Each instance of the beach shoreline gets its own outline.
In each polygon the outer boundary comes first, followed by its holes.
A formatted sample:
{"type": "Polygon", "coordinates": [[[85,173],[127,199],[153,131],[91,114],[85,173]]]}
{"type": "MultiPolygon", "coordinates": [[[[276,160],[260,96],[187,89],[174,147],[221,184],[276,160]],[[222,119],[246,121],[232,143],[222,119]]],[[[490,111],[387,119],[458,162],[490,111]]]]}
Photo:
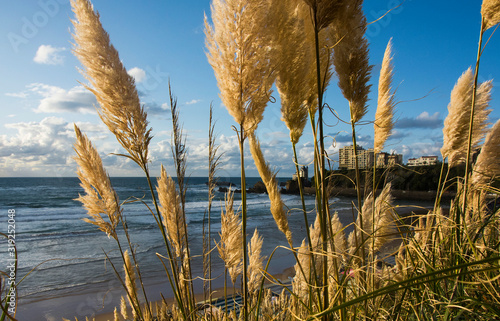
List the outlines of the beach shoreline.
{"type": "MultiPolygon", "coordinates": [[[[19,307],[16,315],[16,319],[23,321],[27,320],[32,321],[59,321],[63,318],[70,320],[78,319],[83,321],[87,316],[91,321],[93,317],[97,321],[113,320],[113,314],[115,306],[119,311],[121,296],[126,293],[117,280],[111,280],[93,291],[88,291],[71,295],[52,297],[34,301],[24,304],[22,297],[19,301],[19,307]]],[[[168,281],[165,279],[160,278],[145,280],[145,286],[149,302],[161,304],[162,300],[161,296],[162,294],[170,305],[174,300],[168,281]]],[[[285,283],[294,275],[294,271],[293,267],[284,267],[280,273],[272,273],[273,277],[285,283]]],[[[223,278],[219,278],[213,282],[213,290],[212,298],[223,297],[224,293],[223,278]]],[[[203,288],[199,283],[195,288],[195,302],[201,302],[206,300],[203,288]]],[[[231,294],[233,290],[232,284],[228,284],[227,290],[231,294]]],[[[267,285],[271,283],[266,281],[267,285]]]]}

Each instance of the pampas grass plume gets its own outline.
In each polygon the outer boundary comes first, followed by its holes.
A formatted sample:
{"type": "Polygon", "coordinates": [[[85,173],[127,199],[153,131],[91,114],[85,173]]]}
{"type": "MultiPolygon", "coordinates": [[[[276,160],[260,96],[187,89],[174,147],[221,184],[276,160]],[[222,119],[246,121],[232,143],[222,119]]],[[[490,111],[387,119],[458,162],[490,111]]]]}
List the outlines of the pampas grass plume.
{"type": "Polygon", "coordinates": [[[175,250],[177,258],[181,256],[185,247],[185,231],[184,216],[181,208],[180,197],[177,192],[173,179],[167,174],[165,169],[162,164],[161,169],[161,176],[157,182],[157,191],[160,204],[160,212],[163,219],[164,225],[167,231],[167,235],[175,250]]]}
{"type": "Polygon", "coordinates": [[[500,162],[498,161],[500,158],[500,119],[494,125],[486,137],[480,153],[477,158],[473,171],[471,182],[476,186],[487,185],[490,180],[500,175],[500,162]]]}
{"type": "Polygon", "coordinates": [[[498,0],[483,0],[482,6],[481,9],[481,14],[483,18],[483,30],[486,30],[494,26],[500,22],[500,1],[498,0]]]}
{"type": "Polygon", "coordinates": [[[263,262],[264,258],[261,254],[262,247],[263,243],[263,237],[259,235],[259,234],[256,228],[249,244],[248,249],[249,260],[248,271],[249,276],[248,285],[249,292],[252,293],[259,289],[261,281],[263,277],[263,262]]]}
{"type": "Polygon", "coordinates": [[[243,251],[241,246],[242,240],[242,223],[240,218],[234,211],[233,205],[234,195],[231,191],[227,192],[225,202],[225,214],[222,210],[221,217],[221,229],[220,236],[221,240],[220,243],[216,244],[220,256],[229,272],[233,284],[235,283],[238,276],[242,271],[242,267],[243,251]]]}
{"type": "Polygon", "coordinates": [[[285,211],[285,206],[281,198],[276,178],[276,173],[273,173],[269,166],[266,162],[260,146],[260,144],[256,136],[252,133],[249,137],[249,143],[251,152],[256,166],[266,188],[271,204],[271,212],[276,223],[280,231],[285,234],[287,240],[290,245],[292,244],[292,235],[289,228],[287,215],[285,211]]]}
{"type": "Polygon", "coordinates": [[[151,130],[148,126],[147,115],[140,103],[138,94],[133,77],[128,74],[120,59],[117,51],[110,42],[109,36],[102,26],[99,18],[99,14],[95,12],[91,3],[87,0],[70,0],[76,18],[73,22],[75,32],[73,36],[75,43],[73,51],[84,67],[82,73],[89,82],[90,86],[85,85],[96,97],[101,108],[98,112],[102,120],[124,148],[128,151],[134,161],[144,167],[147,161],[149,143],[151,139],[151,130]]]}
{"type": "Polygon", "coordinates": [[[368,95],[371,87],[368,83],[372,68],[369,64],[369,53],[367,40],[364,36],[366,29],[366,19],[362,10],[362,1],[358,0],[353,0],[347,4],[342,12],[342,17],[333,23],[333,38],[337,43],[334,48],[334,54],[333,59],[336,71],[339,79],[338,84],[345,98],[349,101],[351,116],[351,123],[357,123],[367,112],[367,105],[368,95]]]}
{"type": "Polygon", "coordinates": [[[132,312],[135,320],[137,316],[136,310],[139,306],[139,302],[137,302],[137,293],[136,276],[135,269],[133,268],[128,250],[124,251],[124,258],[125,262],[123,267],[125,272],[125,285],[128,292],[129,296],[128,295],[130,305],[132,308],[132,312]]]}
{"type": "MultiPolygon", "coordinates": [[[[447,157],[449,166],[452,167],[464,162],[466,159],[470,117],[472,101],[473,83],[473,73],[470,67],[460,77],[452,90],[451,95],[450,102],[448,106],[448,115],[445,120],[443,131],[443,145],[441,152],[443,159],[447,157]]],[[[486,132],[488,116],[491,111],[488,107],[491,97],[492,81],[486,81],[478,87],[477,92],[475,106],[472,140],[472,150],[477,149],[486,132]]]]}
{"type": "Polygon", "coordinates": [[[305,85],[308,81],[311,67],[313,64],[313,54],[307,41],[305,23],[301,18],[299,8],[295,2],[281,1],[277,4],[281,6],[278,10],[282,10],[284,14],[279,15],[281,28],[277,28],[275,36],[278,49],[277,61],[276,66],[277,72],[276,85],[281,101],[281,111],[282,119],[289,130],[290,134],[290,139],[293,144],[297,144],[303,132],[308,116],[308,100],[310,96],[311,86],[305,85]]]}
{"type": "Polygon", "coordinates": [[[120,305],[120,313],[125,321],[126,320],[128,319],[128,312],[127,307],[126,300],[124,296],[121,296],[120,305]]]}
{"type": "MultiPolygon", "coordinates": [[[[361,211],[363,220],[363,225],[364,231],[351,232],[348,239],[349,252],[354,255],[357,248],[361,246],[363,238],[365,241],[364,245],[366,250],[377,251],[389,240],[388,236],[394,229],[394,222],[391,211],[392,207],[391,190],[391,184],[386,184],[379,195],[375,200],[375,204],[373,204],[374,200],[372,192],[366,197],[361,211]],[[364,238],[360,237],[362,232],[364,234],[364,238]]],[[[356,221],[356,229],[361,226],[360,214],[356,221]]]]}
{"type": "Polygon", "coordinates": [[[221,100],[230,114],[244,130],[250,132],[254,131],[262,119],[264,110],[271,94],[274,81],[271,65],[273,60],[271,48],[269,46],[269,30],[272,20],[271,15],[273,11],[268,1],[258,0],[245,1],[235,0],[213,0],[211,7],[213,26],[210,25],[205,16],[205,29],[207,53],[208,60],[212,67],[219,87],[221,100]]]}
{"type": "Polygon", "coordinates": [[[394,124],[393,121],[393,115],[395,103],[394,94],[391,89],[393,73],[392,56],[392,38],[388,43],[385,52],[380,73],[378,91],[378,101],[374,125],[374,153],[376,154],[382,151],[386,140],[390,135],[394,124]]]}
{"type": "Polygon", "coordinates": [[[297,295],[301,299],[305,301],[309,292],[308,288],[310,275],[310,264],[311,264],[309,247],[306,243],[304,238],[301,245],[297,250],[297,254],[298,262],[294,266],[295,276],[292,282],[293,293],[297,295]]]}
{"type": "Polygon", "coordinates": [[[81,195],[76,199],[82,203],[91,219],[83,218],[84,221],[95,225],[109,236],[117,239],[116,228],[120,218],[121,212],[118,201],[118,197],[112,186],[109,178],[103,166],[101,158],[86,135],[82,134],[79,128],[75,124],[74,128],[76,136],[76,140],[74,147],[76,154],[75,160],[79,167],[77,173],[80,180],[80,186],[85,190],[85,195],[81,195]],[[107,215],[109,222],[105,220],[102,215],[107,215]]]}

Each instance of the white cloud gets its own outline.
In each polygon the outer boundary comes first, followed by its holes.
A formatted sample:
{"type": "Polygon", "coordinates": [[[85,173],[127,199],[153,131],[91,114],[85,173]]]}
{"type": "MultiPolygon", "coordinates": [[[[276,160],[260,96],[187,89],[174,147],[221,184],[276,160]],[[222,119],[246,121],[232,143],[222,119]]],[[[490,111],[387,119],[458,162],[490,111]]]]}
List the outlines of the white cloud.
{"type": "Polygon", "coordinates": [[[94,95],[82,86],[74,87],[68,90],[59,87],[47,85],[45,84],[35,83],[28,86],[31,91],[36,93],[43,97],[40,101],[40,103],[34,111],[37,113],[60,113],[67,112],[90,113],[95,113],[94,107],[97,103],[94,95]]]}
{"type": "MultiPolygon", "coordinates": [[[[75,154],[73,147],[75,140],[73,125],[62,118],[50,116],[45,118],[39,122],[22,122],[6,124],[10,134],[0,136],[0,176],[75,176],[77,167],[73,158],[75,154]]],[[[110,175],[115,176],[137,176],[138,171],[137,165],[123,157],[108,154],[112,152],[123,153],[123,151],[102,124],[94,124],[86,122],[77,122],[81,129],[87,134],[98,151],[110,175]]]]}
{"type": "Polygon", "coordinates": [[[133,77],[136,83],[140,83],[147,79],[146,73],[143,69],[136,67],[134,67],[127,71],[127,72],[129,75],[133,77]]]}
{"type": "Polygon", "coordinates": [[[18,98],[25,98],[29,95],[25,92],[20,92],[18,93],[5,93],[6,96],[18,98]]]}
{"type": "Polygon", "coordinates": [[[50,45],[41,45],[38,49],[33,60],[37,63],[41,64],[45,64],[56,65],[64,63],[64,57],[60,53],[67,49],[63,47],[53,47],[50,45]]]}
{"type": "Polygon", "coordinates": [[[201,102],[201,100],[197,99],[193,99],[193,100],[186,102],[185,101],[185,105],[190,105],[195,104],[201,102]]]}
{"type": "Polygon", "coordinates": [[[432,116],[426,111],[425,111],[416,117],[417,120],[424,121],[434,121],[439,120],[439,112],[435,112],[432,116]]]}

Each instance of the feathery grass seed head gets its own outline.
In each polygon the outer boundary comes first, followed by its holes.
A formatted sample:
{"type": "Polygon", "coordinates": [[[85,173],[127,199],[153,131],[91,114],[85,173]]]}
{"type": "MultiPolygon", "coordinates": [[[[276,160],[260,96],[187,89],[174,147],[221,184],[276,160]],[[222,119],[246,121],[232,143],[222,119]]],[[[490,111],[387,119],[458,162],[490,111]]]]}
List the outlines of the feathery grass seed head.
{"type": "Polygon", "coordinates": [[[162,164],[161,169],[161,177],[158,179],[156,188],[160,205],[160,211],[168,237],[174,248],[177,257],[181,257],[186,244],[185,243],[185,226],[184,221],[185,219],[181,207],[181,202],[180,197],[177,192],[175,184],[172,178],[167,174],[165,169],[162,164]]]}
{"type": "Polygon", "coordinates": [[[148,126],[147,115],[140,103],[134,80],[127,72],[120,59],[117,51],[110,42],[109,36],[102,26],[98,15],[89,0],[70,0],[76,19],[72,20],[75,31],[73,35],[75,42],[73,51],[84,67],[82,73],[89,82],[91,86],[84,86],[95,95],[100,106],[99,115],[103,121],[121,144],[129,153],[134,161],[143,167],[147,160],[149,143],[151,139],[151,130],[148,126]]]}
{"type": "Polygon", "coordinates": [[[268,27],[272,26],[271,14],[274,12],[268,1],[260,0],[243,1],[237,0],[212,0],[211,11],[213,26],[210,25],[205,16],[205,29],[207,53],[208,60],[212,67],[219,87],[221,99],[228,111],[238,124],[242,125],[245,131],[253,132],[263,117],[263,113],[272,91],[271,87],[274,82],[271,65],[273,61],[273,53],[272,48],[269,44],[269,32],[268,27]]]}
{"type": "MultiPolygon", "coordinates": [[[[464,162],[466,159],[468,141],[470,117],[472,102],[472,97],[474,81],[474,77],[471,67],[460,76],[452,91],[450,101],[448,108],[448,114],[444,122],[443,135],[443,145],[441,152],[443,159],[448,157],[449,166],[452,167],[464,162]]],[[[481,84],[477,90],[475,106],[472,139],[472,150],[477,149],[481,140],[483,139],[486,131],[488,116],[491,111],[488,107],[491,97],[492,81],[486,81],[481,84]]]]}
{"type": "Polygon", "coordinates": [[[481,14],[483,18],[484,22],[483,29],[486,30],[494,26],[500,22],[500,1],[498,0],[483,0],[482,6],[481,9],[481,14]]]}
{"type": "Polygon", "coordinates": [[[496,122],[487,135],[485,141],[477,158],[473,171],[471,182],[478,187],[487,185],[491,179],[498,177],[500,174],[500,120],[496,122]]]}
{"type": "Polygon", "coordinates": [[[388,43],[385,52],[380,73],[378,91],[378,101],[374,124],[374,154],[378,153],[382,151],[385,142],[390,135],[394,124],[393,121],[393,116],[395,104],[394,94],[391,90],[393,73],[392,56],[392,38],[388,43]]]}
{"type": "Polygon", "coordinates": [[[263,262],[264,258],[261,254],[262,247],[263,243],[263,237],[259,235],[259,234],[256,228],[248,246],[248,255],[249,259],[248,270],[249,279],[248,280],[248,284],[249,292],[253,293],[259,289],[261,281],[263,277],[263,262]]]}
{"type": "Polygon", "coordinates": [[[101,158],[86,135],[82,134],[79,128],[75,125],[76,140],[74,147],[76,154],[74,158],[78,165],[78,169],[77,173],[80,180],[80,186],[85,190],[85,195],[81,195],[76,199],[82,203],[91,219],[86,218],[82,219],[87,222],[95,225],[109,236],[117,239],[116,228],[120,218],[121,210],[118,201],[118,197],[112,186],[109,178],[103,166],[101,158]],[[106,215],[110,221],[105,221],[102,215],[106,215]]]}
{"type": "Polygon", "coordinates": [[[223,209],[221,213],[221,222],[220,243],[216,244],[220,256],[229,272],[233,284],[235,283],[238,276],[242,272],[243,250],[241,246],[242,242],[242,223],[240,218],[234,211],[233,205],[234,195],[231,191],[227,192],[225,202],[225,214],[223,209]]]}
{"type": "Polygon", "coordinates": [[[369,56],[368,41],[364,35],[366,30],[366,19],[363,13],[361,0],[353,0],[343,7],[342,18],[334,20],[332,31],[332,37],[336,43],[334,47],[333,62],[339,79],[338,84],[345,98],[349,101],[351,117],[351,122],[356,123],[367,113],[367,106],[366,106],[371,85],[368,84],[372,68],[369,64],[369,56]]]}
{"type": "Polygon", "coordinates": [[[249,137],[250,150],[256,166],[266,188],[270,200],[271,206],[270,210],[277,225],[280,231],[285,234],[288,242],[292,245],[292,235],[289,228],[287,215],[285,211],[285,206],[281,198],[276,178],[276,172],[274,174],[265,160],[258,139],[253,132],[249,137]]]}

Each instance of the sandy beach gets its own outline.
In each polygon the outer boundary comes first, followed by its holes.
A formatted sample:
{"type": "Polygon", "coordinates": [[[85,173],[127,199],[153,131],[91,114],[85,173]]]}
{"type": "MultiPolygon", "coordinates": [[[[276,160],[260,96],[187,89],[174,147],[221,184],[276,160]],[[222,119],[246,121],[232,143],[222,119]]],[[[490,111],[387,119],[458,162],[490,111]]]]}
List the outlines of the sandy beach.
{"type": "MultiPolygon", "coordinates": [[[[19,306],[16,318],[21,321],[60,321],[64,318],[71,320],[78,318],[78,320],[84,320],[86,316],[91,320],[102,321],[113,320],[113,312],[115,307],[119,308],[121,296],[125,293],[117,281],[112,280],[106,286],[93,292],[79,293],[62,297],[57,297],[24,304],[22,300],[19,302],[19,306]]],[[[156,280],[148,280],[146,283],[146,289],[149,301],[161,303],[162,299],[160,293],[167,299],[168,303],[173,303],[173,296],[169,284],[162,279],[156,280]]],[[[224,291],[222,276],[214,280],[213,285],[213,298],[223,297],[224,291]]],[[[280,273],[273,273],[273,276],[283,282],[287,282],[289,278],[294,276],[294,270],[291,266],[283,269],[280,273]]],[[[203,293],[200,280],[195,280],[195,286],[196,302],[200,302],[206,299],[203,293]]],[[[233,285],[228,285],[228,293],[232,293],[233,285]]]]}

